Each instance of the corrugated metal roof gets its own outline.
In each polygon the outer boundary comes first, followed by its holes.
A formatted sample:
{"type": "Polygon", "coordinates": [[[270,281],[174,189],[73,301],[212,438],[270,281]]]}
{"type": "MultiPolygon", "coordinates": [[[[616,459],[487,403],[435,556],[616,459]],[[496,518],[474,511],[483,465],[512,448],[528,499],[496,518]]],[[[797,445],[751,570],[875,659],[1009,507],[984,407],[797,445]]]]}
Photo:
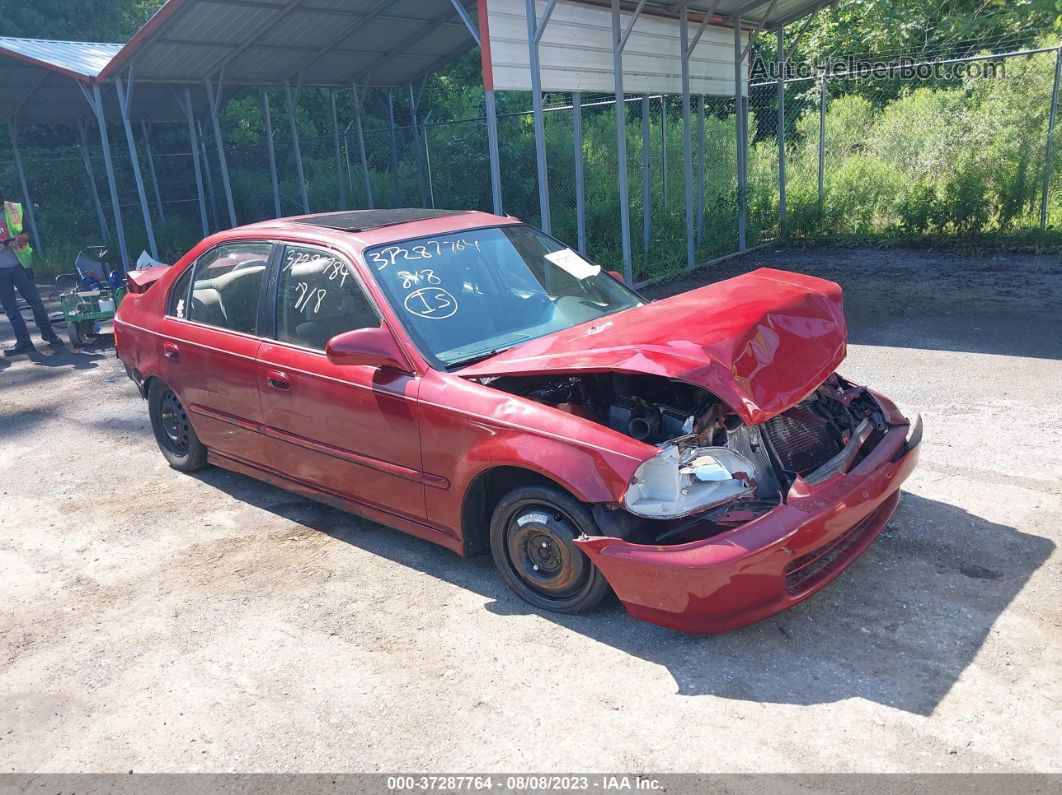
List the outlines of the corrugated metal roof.
{"type": "Polygon", "coordinates": [[[96,77],[111,60],[122,48],[123,44],[61,41],[0,37],[0,51],[5,51],[24,60],[36,61],[40,64],[88,78],[96,77]]]}

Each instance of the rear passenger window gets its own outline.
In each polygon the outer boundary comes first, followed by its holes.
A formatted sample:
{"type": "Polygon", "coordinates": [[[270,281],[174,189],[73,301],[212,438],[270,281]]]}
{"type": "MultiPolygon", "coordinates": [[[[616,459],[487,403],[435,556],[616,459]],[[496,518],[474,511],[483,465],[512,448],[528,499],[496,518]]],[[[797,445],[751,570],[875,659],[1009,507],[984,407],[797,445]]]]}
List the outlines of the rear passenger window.
{"type": "Polygon", "coordinates": [[[194,265],[186,268],[184,272],[179,276],[174,285],[169,296],[167,314],[175,317],[179,319],[183,319],[187,317],[188,307],[188,288],[194,265]]]}
{"type": "Polygon", "coordinates": [[[219,246],[207,252],[196,262],[188,318],[193,321],[248,334],[256,334],[259,297],[262,283],[265,276],[271,248],[270,243],[235,243],[219,246]]]}
{"type": "Polygon", "coordinates": [[[371,304],[348,264],[337,257],[325,251],[293,246],[289,246],[285,250],[279,281],[279,295],[277,305],[277,339],[317,350],[324,350],[327,341],[338,334],[355,329],[379,327],[380,322],[371,304]]]}

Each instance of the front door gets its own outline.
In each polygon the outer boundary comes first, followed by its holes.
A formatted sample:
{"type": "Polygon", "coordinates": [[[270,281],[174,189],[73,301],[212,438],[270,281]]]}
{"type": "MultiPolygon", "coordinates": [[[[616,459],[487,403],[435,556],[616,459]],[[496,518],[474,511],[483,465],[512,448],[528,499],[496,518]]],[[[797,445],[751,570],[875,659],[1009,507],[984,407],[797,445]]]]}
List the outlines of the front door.
{"type": "Polygon", "coordinates": [[[264,340],[258,352],[258,380],[270,466],[289,478],[369,506],[414,519],[425,519],[425,506],[416,404],[419,381],[416,377],[358,365],[333,365],[323,352],[329,338],[349,330],[379,326],[381,322],[349,263],[330,251],[289,244],[282,253],[276,293],[275,341],[264,340]]]}
{"type": "Polygon", "coordinates": [[[261,342],[258,327],[259,305],[272,248],[269,242],[227,243],[206,251],[175,283],[169,298],[167,314],[159,326],[162,355],[162,379],[177,393],[200,439],[210,451],[259,464],[267,454],[261,432],[262,410],[257,381],[256,359],[261,342]]]}

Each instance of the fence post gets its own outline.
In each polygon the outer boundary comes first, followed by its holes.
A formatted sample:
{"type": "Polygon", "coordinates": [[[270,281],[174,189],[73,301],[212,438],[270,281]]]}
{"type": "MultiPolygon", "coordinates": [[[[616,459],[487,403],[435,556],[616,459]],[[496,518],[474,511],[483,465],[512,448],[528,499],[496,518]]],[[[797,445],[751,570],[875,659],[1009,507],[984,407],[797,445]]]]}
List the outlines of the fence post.
{"type": "Polygon", "coordinates": [[[1046,146],[1043,185],[1040,213],[1040,228],[1043,232],[1046,228],[1048,198],[1053,157],[1053,140],[1059,102],[1060,80],[1062,76],[1062,45],[1060,45],[1056,55],[1056,60],[1046,146]]]}
{"type": "Polygon", "coordinates": [[[394,114],[394,110],[393,93],[392,89],[387,89],[387,107],[389,123],[389,128],[391,152],[391,167],[393,186],[393,207],[400,207],[402,202],[402,198],[398,164],[397,137],[394,114]]]}
{"type": "Polygon", "coordinates": [[[579,253],[585,256],[586,252],[585,197],[584,172],[582,130],[582,92],[574,92],[572,96],[573,110],[573,137],[577,225],[577,238],[579,253]]]}
{"type": "Polygon", "coordinates": [[[95,176],[89,155],[86,126],[83,119],[79,119],[77,125],[80,141],[80,147],[89,180],[89,185],[97,215],[101,234],[101,242],[108,243],[110,239],[108,227],[99,194],[95,176]]]}
{"type": "Polygon", "coordinates": [[[702,93],[698,98],[699,103],[698,110],[698,160],[698,181],[697,196],[698,216],[696,241],[699,246],[703,242],[704,232],[705,194],[704,184],[705,180],[705,97],[702,93]]]}
{"type": "Polygon", "coordinates": [[[662,180],[662,205],[665,215],[669,209],[668,186],[667,138],[667,118],[666,95],[661,94],[661,158],[662,180]]]}
{"type": "Polygon", "coordinates": [[[364,135],[362,121],[362,110],[364,94],[368,87],[363,88],[360,94],[356,83],[352,83],[353,105],[356,132],[363,175],[366,203],[368,209],[374,209],[369,170],[366,154],[364,135]]]}
{"type": "Polygon", "coordinates": [[[826,123],[827,91],[827,80],[830,69],[830,61],[827,57],[826,65],[820,77],[819,126],[818,155],[818,200],[820,214],[824,207],[824,170],[826,123]]]}
{"type": "Polygon", "coordinates": [[[788,236],[788,224],[786,198],[785,128],[785,66],[784,25],[777,30],[777,46],[776,65],[779,72],[777,90],[777,128],[776,132],[778,152],[778,177],[780,233],[782,237],[788,236]]]}

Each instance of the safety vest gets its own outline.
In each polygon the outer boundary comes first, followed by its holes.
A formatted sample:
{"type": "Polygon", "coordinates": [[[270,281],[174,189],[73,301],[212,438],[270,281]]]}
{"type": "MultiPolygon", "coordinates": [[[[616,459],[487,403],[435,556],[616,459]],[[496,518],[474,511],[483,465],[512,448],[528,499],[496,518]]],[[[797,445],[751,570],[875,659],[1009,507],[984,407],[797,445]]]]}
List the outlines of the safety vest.
{"type": "MultiPolygon", "coordinates": [[[[4,213],[9,237],[13,238],[23,233],[23,216],[21,204],[7,200],[4,204],[4,213]]],[[[27,268],[31,268],[33,250],[28,242],[19,246],[12,243],[12,247],[21,264],[27,268]]]]}

